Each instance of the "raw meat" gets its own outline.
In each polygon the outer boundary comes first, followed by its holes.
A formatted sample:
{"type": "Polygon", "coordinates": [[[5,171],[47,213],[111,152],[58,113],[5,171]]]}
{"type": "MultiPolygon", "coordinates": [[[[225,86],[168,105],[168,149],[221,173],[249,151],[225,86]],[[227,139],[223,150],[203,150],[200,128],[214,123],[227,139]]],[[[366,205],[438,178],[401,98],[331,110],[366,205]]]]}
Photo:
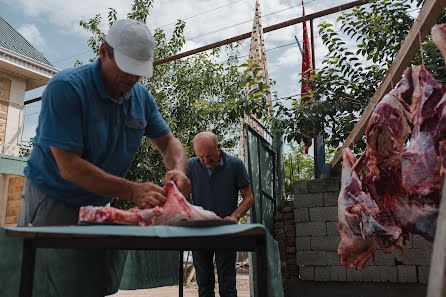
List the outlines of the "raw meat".
{"type": "MultiPolygon", "coordinates": [[[[386,253],[392,252],[395,248],[401,251],[410,233],[419,234],[429,241],[433,241],[444,176],[446,172],[446,88],[429,74],[424,66],[416,66],[406,70],[401,81],[397,85],[376,107],[370,119],[366,132],[366,151],[357,161],[349,149],[343,150],[342,186],[338,201],[338,226],[341,236],[338,253],[344,266],[363,269],[378,247],[386,253]],[[411,138],[408,143],[409,127],[407,120],[412,124],[411,138]]],[[[433,39],[446,59],[446,24],[432,28],[433,39]]]]}
{"type": "Polygon", "coordinates": [[[169,182],[164,188],[168,193],[166,203],[161,207],[157,207],[146,209],[139,209],[135,208],[128,210],[123,210],[110,207],[98,207],[88,206],[80,208],[79,217],[79,223],[83,222],[102,223],[110,223],[136,225],[144,226],[155,225],[174,225],[183,220],[223,220],[211,211],[205,210],[201,207],[189,204],[173,182],[169,182]]]}

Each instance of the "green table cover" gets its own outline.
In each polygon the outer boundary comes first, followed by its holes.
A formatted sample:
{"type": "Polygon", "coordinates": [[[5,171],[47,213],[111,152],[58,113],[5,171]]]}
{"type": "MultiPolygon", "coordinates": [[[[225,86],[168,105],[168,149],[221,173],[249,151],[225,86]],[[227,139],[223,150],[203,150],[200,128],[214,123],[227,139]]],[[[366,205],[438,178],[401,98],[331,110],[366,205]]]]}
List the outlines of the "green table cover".
{"type": "MultiPolygon", "coordinates": [[[[97,249],[55,249],[38,248],[36,256],[33,291],[33,297],[45,296],[50,297],[97,297],[115,293],[119,289],[143,289],[175,284],[178,280],[178,251],[135,250],[97,249]]],[[[6,230],[17,230],[26,232],[94,235],[137,236],[157,237],[161,238],[230,235],[262,228],[266,235],[268,297],[283,297],[283,292],[280,268],[280,257],[277,243],[265,228],[259,224],[240,224],[210,227],[134,226],[74,226],[52,227],[20,227],[0,228],[0,296],[18,296],[19,290],[23,245],[23,238],[6,235],[6,230]]]]}

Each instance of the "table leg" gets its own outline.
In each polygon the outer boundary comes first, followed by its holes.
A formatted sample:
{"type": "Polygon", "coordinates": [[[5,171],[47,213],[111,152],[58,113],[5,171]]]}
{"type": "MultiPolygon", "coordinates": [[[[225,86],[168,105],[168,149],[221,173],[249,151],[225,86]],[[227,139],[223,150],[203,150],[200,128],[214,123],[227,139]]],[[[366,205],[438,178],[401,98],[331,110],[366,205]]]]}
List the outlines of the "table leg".
{"type": "Polygon", "coordinates": [[[259,297],[266,297],[267,295],[267,279],[266,252],[265,241],[260,241],[262,242],[257,242],[256,251],[255,249],[256,254],[256,258],[257,282],[257,292],[259,297]]]}
{"type": "Polygon", "coordinates": [[[32,244],[32,240],[24,239],[23,245],[22,262],[20,289],[19,296],[22,297],[32,297],[33,285],[34,272],[35,262],[36,248],[32,244]]]}
{"type": "Polygon", "coordinates": [[[180,259],[179,260],[179,297],[183,297],[183,279],[184,275],[183,268],[183,258],[184,254],[183,251],[180,251],[179,254],[180,259]]]}

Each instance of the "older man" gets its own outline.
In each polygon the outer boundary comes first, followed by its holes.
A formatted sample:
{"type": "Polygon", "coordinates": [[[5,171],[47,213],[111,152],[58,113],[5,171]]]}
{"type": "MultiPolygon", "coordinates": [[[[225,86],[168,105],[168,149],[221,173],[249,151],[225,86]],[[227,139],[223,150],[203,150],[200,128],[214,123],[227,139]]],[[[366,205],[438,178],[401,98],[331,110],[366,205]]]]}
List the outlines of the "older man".
{"type": "MultiPolygon", "coordinates": [[[[241,160],[225,153],[218,142],[216,135],[210,132],[201,132],[194,137],[193,144],[196,156],[188,160],[187,176],[191,182],[193,203],[213,212],[226,220],[237,222],[250,208],[254,201],[245,167],[241,160]],[[239,191],[243,199],[238,206],[238,197],[239,191]]],[[[193,257],[200,297],[208,297],[215,296],[214,289],[215,283],[213,259],[215,253],[215,259],[219,284],[219,292],[221,297],[230,297],[237,296],[235,263],[236,259],[236,252],[220,250],[214,251],[193,251],[193,257]]]]}

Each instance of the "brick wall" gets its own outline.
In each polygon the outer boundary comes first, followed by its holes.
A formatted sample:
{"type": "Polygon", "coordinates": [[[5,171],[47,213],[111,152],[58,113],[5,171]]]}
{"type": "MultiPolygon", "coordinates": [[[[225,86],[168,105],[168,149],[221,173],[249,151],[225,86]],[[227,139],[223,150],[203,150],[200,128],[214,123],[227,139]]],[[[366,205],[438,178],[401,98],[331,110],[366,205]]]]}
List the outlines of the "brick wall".
{"type": "Polygon", "coordinates": [[[18,215],[19,211],[21,196],[22,191],[24,182],[24,177],[19,176],[15,177],[10,177],[9,182],[7,198],[6,210],[5,225],[17,224],[18,215]]]}
{"type": "MultiPolygon", "coordinates": [[[[8,103],[10,98],[10,94],[11,80],[4,78],[0,76],[0,144],[5,142],[6,125],[8,113],[8,103]]],[[[0,148],[0,153],[1,151],[1,146],[0,148]]]]}
{"type": "MultiPolygon", "coordinates": [[[[296,263],[296,233],[294,217],[294,201],[285,201],[278,207],[277,212],[274,218],[274,236],[278,243],[280,252],[281,266],[281,270],[283,283],[287,280],[295,280],[299,279],[298,270],[296,263]]],[[[285,285],[283,289],[287,289],[285,285]]]]}
{"type": "Polygon", "coordinates": [[[375,260],[371,259],[364,270],[346,269],[340,264],[340,260],[337,254],[337,248],[340,241],[340,236],[337,227],[337,200],[340,188],[340,178],[333,178],[327,183],[323,180],[312,180],[296,182],[293,187],[294,197],[294,216],[296,235],[296,263],[299,273],[299,278],[303,280],[328,281],[355,281],[374,282],[427,283],[432,250],[432,244],[418,235],[411,235],[410,240],[404,250],[404,261],[400,252],[395,251],[391,254],[385,254],[379,249],[375,254],[375,260]]]}

